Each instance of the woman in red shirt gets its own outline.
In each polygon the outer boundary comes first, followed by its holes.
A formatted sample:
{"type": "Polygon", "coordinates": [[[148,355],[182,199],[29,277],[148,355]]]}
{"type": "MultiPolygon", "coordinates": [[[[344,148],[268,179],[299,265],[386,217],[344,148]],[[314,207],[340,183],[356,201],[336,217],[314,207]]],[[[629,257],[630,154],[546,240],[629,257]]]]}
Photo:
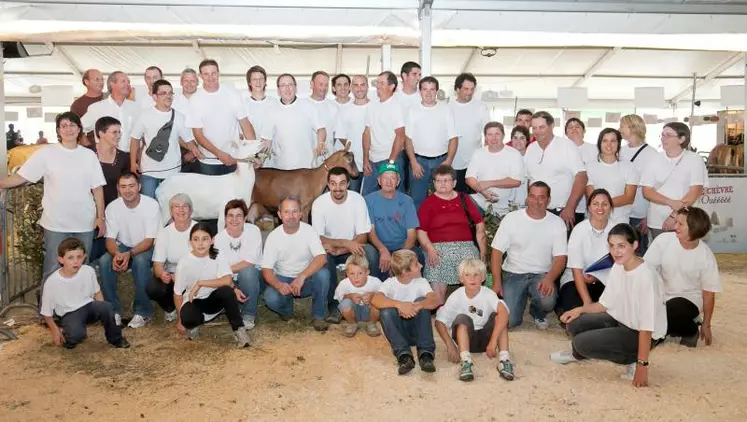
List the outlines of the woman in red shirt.
{"type": "Polygon", "coordinates": [[[418,239],[427,256],[424,272],[424,277],[430,281],[433,289],[443,304],[447,295],[447,287],[453,286],[452,290],[460,285],[457,273],[457,267],[462,260],[469,258],[480,258],[484,260],[486,252],[486,234],[482,215],[469,196],[456,192],[456,172],[450,165],[441,165],[433,173],[435,192],[424,200],[418,211],[420,225],[417,230],[418,239]]]}

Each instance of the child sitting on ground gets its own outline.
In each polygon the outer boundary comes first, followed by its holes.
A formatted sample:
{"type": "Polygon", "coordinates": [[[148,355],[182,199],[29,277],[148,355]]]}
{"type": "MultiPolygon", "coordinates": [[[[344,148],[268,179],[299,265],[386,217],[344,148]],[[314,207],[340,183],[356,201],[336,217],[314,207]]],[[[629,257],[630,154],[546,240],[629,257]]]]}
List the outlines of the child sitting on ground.
{"type": "Polygon", "coordinates": [[[85,245],[79,239],[71,237],[60,242],[57,251],[57,259],[62,267],[50,275],[44,284],[40,312],[51,331],[55,345],[61,345],[68,349],[73,349],[87,337],[87,324],[99,321],[103,322],[106,340],[116,348],[130,348],[129,344],[122,334],[121,328],[116,324],[112,305],[104,300],[93,268],[84,264],[86,257],[85,245]],[[61,318],[62,331],[53,319],[54,313],[61,318]]]}
{"type": "Polygon", "coordinates": [[[509,381],[514,379],[513,366],[508,349],[508,308],[492,289],[481,286],[486,277],[486,266],[480,259],[471,258],[463,260],[459,265],[458,270],[459,280],[463,286],[450,295],[445,304],[438,310],[435,325],[440,336],[446,346],[449,360],[455,363],[461,361],[461,370],[459,376],[460,381],[470,381],[474,379],[471,353],[485,353],[490,358],[495,358],[497,348],[499,360],[497,368],[501,377],[509,381]]]}
{"type": "Polygon", "coordinates": [[[347,259],[345,263],[346,278],[339,283],[334,293],[334,299],[339,302],[338,308],[347,323],[343,329],[342,335],[346,337],[353,337],[358,329],[358,324],[364,325],[368,335],[374,337],[381,334],[377,326],[379,318],[379,310],[370,306],[371,298],[380,288],[382,283],[378,278],[370,276],[369,263],[365,256],[352,254],[347,259]]]}
{"type": "Polygon", "coordinates": [[[394,275],[384,282],[378,292],[374,294],[371,304],[380,311],[381,324],[386,337],[398,362],[398,374],[403,375],[409,373],[416,365],[410,348],[416,345],[420,369],[425,372],[435,372],[434,358],[435,354],[435,345],[430,317],[431,311],[439,306],[439,300],[426,279],[421,276],[422,265],[418,262],[417,255],[411,250],[401,249],[391,255],[391,269],[394,275]]]}

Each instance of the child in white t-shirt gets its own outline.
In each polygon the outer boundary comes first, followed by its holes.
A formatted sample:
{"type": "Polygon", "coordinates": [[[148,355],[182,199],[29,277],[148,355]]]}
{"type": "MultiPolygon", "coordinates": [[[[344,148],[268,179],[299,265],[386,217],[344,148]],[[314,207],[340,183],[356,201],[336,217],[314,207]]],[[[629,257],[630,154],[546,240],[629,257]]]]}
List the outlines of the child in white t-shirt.
{"type": "Polygon", "coordinates": [[[51,332],[55,345],[61,345],[68,349],[73,349],[87,337],[86,325],[98,321],[103,322],[106,340],[116,348],[130,348],[129,344],[122,334],[121,327],[116,324],[112,304],[105,302],[96,278],[95,270],[91,267],[83,264],[87,258],[84,244],[77,238],[71,237],[60,242],[57,248],[57,260],[62,267],[50,275],[44,285],[40,312],[51,332]],[[61,318],[61,331],[53,318],[55,314],[61,318]]]}
{"type": "Polygon", "coordinates": [[[242,291],[233,285],[231,268],[225,260],[218,256],[218,251],[213,247],[214,236],[209,225],[197,222],[190,231],[190,243],[192,251],[180,260],[176,269],[174,285],[174,302],[178,311],[177,330],[187,335],[187,339],[195,339],[199,333],[199,326],[224,311],[229,321],[239,348],[251,346],[251,339],[242,319],[238,304],[248,300],[242,291]]]}
{"type": "Polygon", "coordinates": [[[352,254],[347,259],[345,263],[346,278],[339,282],[334,293],[334,299],[339,302],[338,308],[347,324],[343,329],[342,336],[352,337],[356,334],[359,324],[364,325],[369,336],[375,337],[381,334],[376,324],[379,319],[379,311],[375,308],[370,306],[371,299],[383,283],[376,277],[370,276],[369,263],[365,256],[352,254]]]}
{"type": "Polygon", "coordinates": [[[417,255],[411,250],[401,249],[391,255],[391,270],[394,276],[386,280],[371,300],[371,304],[379,310],[382,328],[387,339],[398,362],[398,374],[403,375],[409,373],[416,365],[410,348],[416,345],[420,368],[425,372],[435,372],[434,358],[435,354],[435,345],[429,312],[440,305],[439,300],[426,279],[421,276],[422,265],[418,262],[417,255]]]}
{"type": "Polygon", "coordinates": [[[499,357],[498,371],[501,377],[509,381],[514,379],[513,366],[508,349],[508,306],[489,288],[482,285],[486,278],[487,268],[481,260],[469,257],[460,263],[458,269],[459,279],[463,286],[451,294],[443,306],[438,310],[435,325],[438,333],[446,346],[449,360],[455,363],[461,361],[461,368],[459,377],[460,381],[470,381],[474,379],[471,353],[485,353],[490,358],[499,357]]]}

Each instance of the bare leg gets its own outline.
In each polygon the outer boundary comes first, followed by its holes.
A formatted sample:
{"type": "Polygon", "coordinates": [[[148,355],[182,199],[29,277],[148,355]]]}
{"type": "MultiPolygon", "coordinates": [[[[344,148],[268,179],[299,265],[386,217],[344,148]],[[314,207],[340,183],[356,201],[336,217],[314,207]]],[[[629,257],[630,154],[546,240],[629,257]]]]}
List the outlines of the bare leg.
{"type": "Polygon", "coordinates": [[[459,349],[460,353],[463,352],[469,352],[470,348],[469,337],[469,331],[466,325],[460,324],[456,326],[456,331],[457,345],[459,349]]]}
{"type": "Polygon", "coordinates": [[[370,306],[369,317],[369,322],[372,323],[378,322],[380,317],[380,313],[378,309],[373,306],[370,306]]]}
{"type": "Polygon", "coordinates": [[[342,315],[346,322],[350,324],[356,324],[356,319],[354,310],[351,308],[347,308],[342,311],[342,315]]]}

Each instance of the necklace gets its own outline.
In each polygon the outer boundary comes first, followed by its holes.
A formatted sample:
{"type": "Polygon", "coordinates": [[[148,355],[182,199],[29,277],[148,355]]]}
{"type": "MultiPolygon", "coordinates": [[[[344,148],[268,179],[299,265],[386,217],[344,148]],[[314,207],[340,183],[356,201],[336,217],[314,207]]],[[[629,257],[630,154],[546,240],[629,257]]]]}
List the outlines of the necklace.
{"type": "Polygon", "coordinates": [[[237,244],[233,244],[233,243],[229,241],[229,247],[231,251],[236,252],[240,251],[242,244],[241,240],[240,238],[237,244]]]}

